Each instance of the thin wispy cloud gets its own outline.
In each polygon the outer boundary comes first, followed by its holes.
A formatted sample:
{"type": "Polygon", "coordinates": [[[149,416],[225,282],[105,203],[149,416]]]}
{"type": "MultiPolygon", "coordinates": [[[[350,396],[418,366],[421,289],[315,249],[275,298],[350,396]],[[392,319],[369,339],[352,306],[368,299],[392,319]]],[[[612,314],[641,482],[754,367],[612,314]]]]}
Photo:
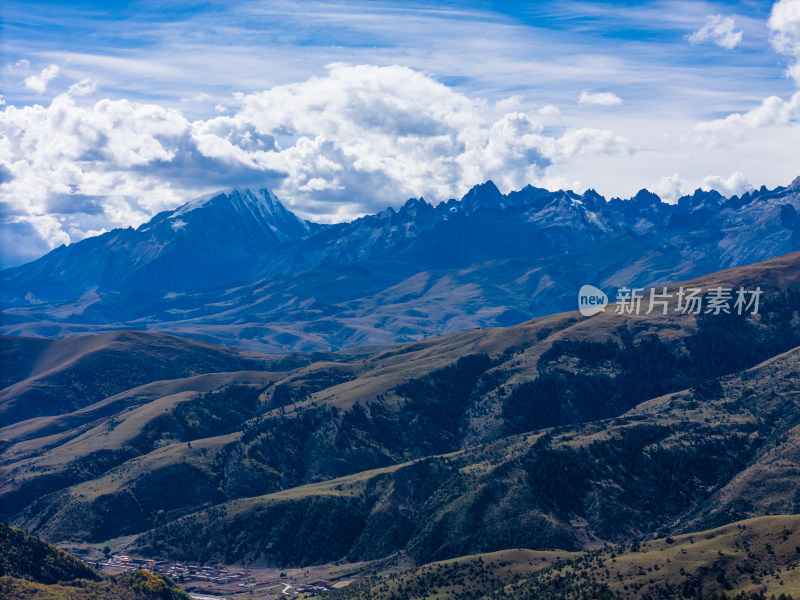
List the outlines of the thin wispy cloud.
{"type": "MultiPolygon", "coordinates": [[[[724,64],[710,82],[699,67],[674,70],[674,62],[682,57],[678,40],[667,50],[660,44],[649,47],[628,34],[610,46],[595,38],[520,20],[511,15],[466,7],[460,10],[408,8],[405,4],[379,3],[315,3],[304,5],[285,3],[236,4],[224,10],[178,12],[171,21],[155,26],[153,21],[126,23],[124,37],[146,40],[134,49],[116,47],[119,27],[106,27],[92,15],[70,14],[70,23],[76,22],[75,31],[56,33],[76,40],[71,44],[55,43],[43,52],[34,39],[21,41],[8,49],[10,57],[28,48],[52,62],[63,62],[80,77],[90,77],[100,85],[143,96],[151,95],[175,101],[201,93],[213,94],[218,103],[225,91],[254,91],[319,73],[322,66],[335,61],[383,65],[400,64],[456,80],[459,90],[497,98],[516,92],[542,94],[542,85],[549,86],[544,103],[560,104],[588,88],[603,88],[609,80],[634,86],[647,76],[665,99],[687,101],[693,87],[724,86],[740,77],[724,64]]],[[[651,7],[608,9],[591,16],[592,22],[608,30],[615,28],[617,21],[638,23],[646,17],[662,27],[687,11],[683,5],[677,10],[658,10],[663,15],[654,21],[651,7]]],[[[566,3],[560,14],[568,15],[583,8],[581,3],[566,3]]],[[[558,11],[559,3],[550,3],[551,10],[558,11]]],[[[6,86],[13,93],[12,80],[6,86]]]]}
{"type": "Polygon", "coordinates": [[[71,85],[68,89],[68,94],[74,97],[90,95],[96,91],[97,87],[95,83],[88,78],[85,78],[71,85]]]}
{"type": "Polygon", "coordinates": [[[580,94],[578,103],[582,105],[614,106],[622,104],[623,102],[622,98],[611,92],[600,92],[592,93],[584,91],[580,94]]]}
{"type": "Polygon", "coordinates": [[[584,1],[476,4],[372,2],[298,2],[182,3],[165,12],[145,2],[133,13],[120,8],[98,13],[74,4],[45,6],[9,0],[4,7],[5,28],[0,43],[5,104],[0,111],[0,212],[14,223],[15,240],[30,238],[26,257],[111,227],[133,225],[195,196],[230,184],[266,184],[303,216],[320,221],[340,220],[402,202],[411,195],[445,200],[490,177],[505,190],[531,183],[552,187],[594,187],[606,195],[629,196],[641,187],[656,187],[670,197],[710,182],[734,190],[732,162],[746,180],[776,186],[798,175],[778,157],[789,155],[797,137],[796,73],[800,59],[796,0],[768,4],[688,2],[677,0],[619,3],[584,1]],[[735,48],[736,52],[700,51],[686,36],[699,43],[735,48]]]}

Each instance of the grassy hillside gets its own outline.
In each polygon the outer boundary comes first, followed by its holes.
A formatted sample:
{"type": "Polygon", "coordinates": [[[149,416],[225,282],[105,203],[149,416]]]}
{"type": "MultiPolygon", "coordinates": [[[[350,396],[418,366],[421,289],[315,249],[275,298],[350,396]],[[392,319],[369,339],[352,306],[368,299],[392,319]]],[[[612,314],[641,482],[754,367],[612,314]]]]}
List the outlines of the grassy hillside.
{"type": "Polygon", "coordinates": [[[694,597],[700,594],[726,593],[730,596],[755,594],[800,596],[800,555],[798,533],[800,516],[763,517],[735,523],[717,529],[589,552],[582,556],[556,563],[550,568],[505,589],[495,591],[490,597],[515,599],[552,595],[578,598],[585,589],[608,589],[614,597],[625,599],[641,598],[646,594],[656,597],[694,597]]]}
{"type": "Polygon", "coordinates": [[[4,360],[3,379],[6,384],[0,394],[0,407],[5,425],[33,417],[67,413],[127,390],[157,380],[183,378],[193,374],[265,368],[269,364],[277,363],[278,359],[161,334],[123,331],[45,341],[34,338],[1,337],[4,360]]]}
{"type": "Polygon", "coordinates": [[[375,580],[332,592],[328,597],[332,600],[422,600],[426,599],[495,600],[513,600],[555,598],[567,600],[587,598],[608,599],[673,598],[748,597],[800,598],[800,540],[797,533],[800,528],[800,515],[762,517],[735,523],[717,529],[582,552],[536,552],[522,549],[468,556],[427,565],[409,572],[375,580]]]}
{"type": "Polygon", "coordinates": [[[334,600],[351,600],[364,599],[387,600],[420,600],[430,598],[476,600],[511,584],[520,582],[535,573],[562,561],[569,560],[583,554],[562,551],[540,552],[520,548],[462,557],[428,564],[411,571],[356,584],[334,591],[327,596],[334,600]]]}
{"type": "MultiPolygon", "coordinates": [[[[577,550],[710,528],[753,516],[800,512],[796,466],[800,457],[797,389],[800,337],[799,253],[764,263],[710,275],[692,285],[761,286],[765,293],[759,316],[617,315],[611,310],[587,319],[573,313],[550,316],[510,328],[466,332],[374,351],[367,356],[351,353],[264,364],[272,370],[217,373],[145,384],[59,416],[38,417],[3,429],[9,444],[0,457],[0,500],[6,518],[50,539],[98,544],[131,535],[138,551],[185,560],[300,565],[339,559],[373,560],[401,550],[418,563],[510,548],[577,550]]],[[[3,391],[13,397],[29,378],[3,391]]]]}
{"type": "Polygon", "coordinates": [[[785,401],[797,394],[794,388],[800,374],[800,350],[794,350],[748,371],[716,381],[716,386],[686,390],[653,400],[618,418],[509,437],[472,448],[260,496],[231,501],[161,526],[139,538],[139,551],[202,561],[299,564],[345,556],[351,560],[370,560],[402,549],[419,562],[515,547],[569,550],[692,531],[751,516],[800,510],[793,490],[800,414],[797,403],[785,401]]]}
{"type": "Polygon", "coordinates": [[[142,571],[107,577],[102,576],[86,564],[58,548],[26,532],[0,522],[0,594],[4,598],[19,600],[27,599],[44,600],[188,600],[188,596],[170,581],[142,571]]]}

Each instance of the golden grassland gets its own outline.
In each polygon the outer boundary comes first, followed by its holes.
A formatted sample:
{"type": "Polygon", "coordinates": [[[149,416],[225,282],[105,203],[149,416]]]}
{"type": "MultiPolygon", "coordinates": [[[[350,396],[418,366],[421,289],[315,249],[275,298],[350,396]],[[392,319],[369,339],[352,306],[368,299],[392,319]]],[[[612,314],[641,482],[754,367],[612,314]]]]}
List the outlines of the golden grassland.
{"type": "Polygon", "coordinates": [[[724,593],[731,597],[741,593],[800,597],[800,515],[780,515],[750,519],[711,530],[619,546],[610,546],[592,551],[574,552],[555,551],[545,552],[518,549],[468,556],[429,564],[405,573],[392,575],[336,592],[331,599],[424,600],[551,598],[590,598],[600,590],[608,590],[613,598],[631,600],[647,597],[693,598],[698,594],[724,593]]]}

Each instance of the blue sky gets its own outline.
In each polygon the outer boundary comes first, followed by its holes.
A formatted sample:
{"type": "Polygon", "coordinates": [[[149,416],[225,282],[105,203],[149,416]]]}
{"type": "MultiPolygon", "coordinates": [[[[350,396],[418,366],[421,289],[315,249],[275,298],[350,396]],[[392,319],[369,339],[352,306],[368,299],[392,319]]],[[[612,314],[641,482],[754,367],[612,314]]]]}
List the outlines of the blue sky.
{"type": "MultiPolygon", "coordinates": [[[[122,94],[126,97],[169,103],[187,96],[189,89],[225,97],[232,93],[257,91],[319,73],[326,63],[341,61],[372,64],[399,64],[430,72],[441,81],[464,91],[490,97],[519,92],[552,102],[587,86],[608,87],[607,74],[623,75],[622,65],[635,70],[619,82],[642,99],[655,97],[658,90],[711,88],[723,92],[745,91],[754,81],[778,93],[791,91],[791,83],[783,78],[784,67],[769,44],[769,2],[560,2],[393,3],[375,2],[341,3],[241,2],[26,3],[4,2],[3,51],[8,63],[23,59],[42,66],[52,61],[64,66],[63,77],[96,76],[106,85],[99,95],[122,94]],[[735,15],[737,28],[748,33],[734,53],[713,44],[691,45],[684,36],[701,27],[709,14],[735,15]],[[606,65],[593,76],[591,57],[606,65]]],[[[42,96],[33,94],[10,74],[3,79],[7,98],[15,103],[41,102],[42,96]]]]}
{"type": "Polygon", "coordinates": [[[800,162],[792,158],[800,143],[800,0],[769,2],[591,2],[570,0],[557,2],[94,2],[2,2],[1,71],[4,106],[0,125],[0,266],[29,261],[56,246],[120,226],[136,226],[154,213],[218,188],[239,184],[270,186],[296,213],[319,222],[346,219],[421,195],[434,202],[457,196],[490,177],[505,191],[530,183],[547,187],[594,188],[606,195],[628,197],[644,186],[671,200],[700,186],[738,194],[753,185],[784,185],[800,174],[800,162]]]}

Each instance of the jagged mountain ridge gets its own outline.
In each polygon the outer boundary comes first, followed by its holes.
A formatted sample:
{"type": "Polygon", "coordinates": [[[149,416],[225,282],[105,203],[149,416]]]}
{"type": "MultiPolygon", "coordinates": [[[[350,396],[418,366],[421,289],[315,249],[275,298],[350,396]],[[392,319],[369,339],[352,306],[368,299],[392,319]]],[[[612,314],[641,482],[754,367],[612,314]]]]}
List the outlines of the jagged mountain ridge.
{"type": "Polygon", "coordinates": [[[120,230],[58,249],[28,265],[4,271],[4,334],[61,336],[82,332],[125,328],[154,329],[267,352],[328,350],[358,345],[417,340],[440,333],[515,323],[572,308],[576,291],[584,282],[599,285],[612,295],[622,285],[660,285],[785,254],[800,247],[800,177],[789,186],[757,190],[729,198],[700,190],[671,205],[644,189],[629,200],[605,199],[595,192],[548,191],[530,186],[503,196],[491,181],[477,186],[462,198],[433,205],[420,198],[347,223],[319,226],[298,220],[267,191],[256,193],[245,190],[207,196],[159,216],[136,230],[120,230]]]}

